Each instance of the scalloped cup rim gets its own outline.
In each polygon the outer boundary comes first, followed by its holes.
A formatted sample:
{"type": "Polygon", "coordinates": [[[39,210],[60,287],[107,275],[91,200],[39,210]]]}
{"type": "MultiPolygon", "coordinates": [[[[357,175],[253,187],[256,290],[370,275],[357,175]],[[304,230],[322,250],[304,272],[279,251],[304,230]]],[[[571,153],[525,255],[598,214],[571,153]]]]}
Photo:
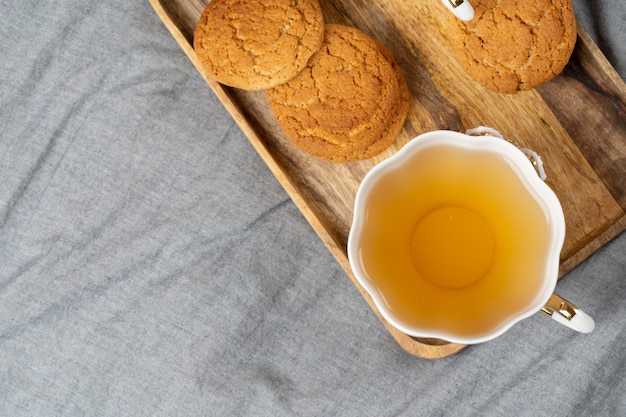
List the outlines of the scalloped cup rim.
{"type": "Polygon", "coordinates": [[[356,280],[372,298],[379,312],[391,325],[409,336],[442,339],[450,342],[464,344],[477,344],[491,340],[501,335],[516,323],[540,311],[553,293],[558,279],[559,259],[565,236],[565,224],[563,211],[559,200],[551,188],[540,179],[532,164],[520,149],[505,140],[492,136],[471,136],[464,133],[446,130],[436,130],[419,135],[412,139],[399,151],[372,168],[365,176],[358,188],[355,200],[352,225],[348,237],[347,252],[350,265],[356,280]],[[549,219],[550,233],[550,247],[545,264],[545,277],[532,302],[524,310],[513,316],[502,325],[485,334],[469,337],[442,331],[428,331],[407,327],[394,317],[393,313],[389,310],[377,288],[366,278],[358,261],[358,247],[357,243],[363,228],[363,214],[366,197],[378,178],[401,165],[417,152],[437,143],[469,149],[484,150],[496,153],[506,159],[534,198],[538,201],[545,210],[549,219]]]}

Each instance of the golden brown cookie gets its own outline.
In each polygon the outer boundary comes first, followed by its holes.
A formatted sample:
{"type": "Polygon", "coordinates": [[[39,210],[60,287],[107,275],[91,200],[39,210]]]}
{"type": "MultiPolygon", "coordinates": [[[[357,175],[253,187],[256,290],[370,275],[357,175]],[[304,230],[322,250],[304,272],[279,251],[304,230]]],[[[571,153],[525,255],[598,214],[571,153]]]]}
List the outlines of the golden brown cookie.
{"type": "Polygon", "coordinates": [[[212,0],[204,10],[194,32],[194,49],[204,69],[217,81],[226,85],[248,90],[260,90],[270,88],[285,82],[292,78],[304,68],[308,60],[321,44],[324,32],[324,24],[322,12],[317,0],[212,0]]]}
{"type": "Polygon", "coordinates": [[[285,135],[300,148],[313,155],[326,160],[354,160],[363,158],[359,151],[363,151],[382,137],[394,117],[398,117],[398,101],[402,99],[404,93],[399,87],[396,69],[384,55],[378,43],[356,28],[333,24],[326,26],[324,41],[319,51],[312,56],[304,70],[287,83],[266,91],[270,107],[285,135]]]}
{"type": "Polygon", "coordinates": [[[568,62],[576,42],[576,24],[571,0],[471,0],[475,11],[475,17],[469,22],[460,21],[449,12],[447,21],[448,33],[452,47],[458,60],[470,77],[482,85],[492,90],[504,93],[513,93],[538,87],[558,75],[568,62]]]}
{"type": "Polygon", "coordinates": [[[400,67],[396,62],[391,52],[383,45],[379,43],[379,47],[383,55],[393,67],[398,84],[398,95],[394,112],[388,123],[378,139],[368,146],[362,149],[356,149],[352,154],[346,155],[340,155],[328,158],[331,162],[346,162],[371,158],[388,148],[395,140],[404,125],[409,108],[409,97],[410,95],[406,81],[400,67]]]}

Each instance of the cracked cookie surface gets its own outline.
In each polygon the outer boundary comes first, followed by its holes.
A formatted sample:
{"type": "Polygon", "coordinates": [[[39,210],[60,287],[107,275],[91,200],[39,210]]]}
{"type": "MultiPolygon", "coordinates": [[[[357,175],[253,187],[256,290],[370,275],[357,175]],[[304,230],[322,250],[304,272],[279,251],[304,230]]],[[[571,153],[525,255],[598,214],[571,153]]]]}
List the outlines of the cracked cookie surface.
{"type": "Polygon", "coordinates": [[[406,81],[400,67],[396,62],[391,52],[383,45],[379,43],[379,47],[381,52],[393,68],[398,84],[398,94],[392,116],[378,139],[368,146],[361,149],[355,149],[351,154],[332,156],[327,159],[334,162],[347,162],[357,160],[366,159],[377,155],[389,147],[395,140],[404,125],[409,108],[409,97],[410,95],[406,81]]]}
{"type": "Polygon", "coordinates": [[[342,25],[328,24],[322,46],[310,59],[305,69],[289,82],[266,91],[271,110],[286,136],[301,149],[321,159],[344,162],[367,158],[385,149],[393,140],[401,128],[408,109],[408,90],[399,68],[388,51],[384,52],[378,43],[357,29],[342,25]],[[373,146],[383,138],[388,140],[387,146],[373,146]]]}
{"type": "Polygon", "coordinates": [[[205,70],[218,82],[230,86],[248,90],[261,90],[273,87],[289,80],[304,68],[308,60],[321,44],[324,32],[324,24],[322,12],[317,0],[212,0],[205,8],[195,28],[193,46],[205,70]]]}
{"type": "Polygon", "coordinates": [[[475,18],[468,22],[459,21],[451,13],[447,20],[448,34],[452,48],[458,60],[469,76],[482,85],[492,90],[504,93],[513,93],[538,87],[558,75],[568,62],[576,42],[576,24],[571,0],[472,0],[475,11],[475,18]]]}

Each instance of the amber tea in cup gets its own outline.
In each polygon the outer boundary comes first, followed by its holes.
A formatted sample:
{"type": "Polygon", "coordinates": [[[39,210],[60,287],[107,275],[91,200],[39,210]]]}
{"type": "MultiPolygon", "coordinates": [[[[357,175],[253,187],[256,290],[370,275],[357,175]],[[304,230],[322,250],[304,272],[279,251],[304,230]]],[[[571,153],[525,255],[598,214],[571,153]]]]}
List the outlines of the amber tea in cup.
{"type": "Polygon", "coordinates": [[[412,336],[440,338],[458,343],[478,343],[499,335],[517,321],[540,310],[550,299],[556,283],[565,227],[561,207],[555,195],[539,178],[525,155],[510,143],[494,137],[473,137],[456,132],[438,131],[424,134],[410,142],[397,154],[375,167],[366,177],[360,187],[355,205],[355,216],[349,239],[348,253],[355,276],[372,296],[381,313],[392,325],[412,336]]]}

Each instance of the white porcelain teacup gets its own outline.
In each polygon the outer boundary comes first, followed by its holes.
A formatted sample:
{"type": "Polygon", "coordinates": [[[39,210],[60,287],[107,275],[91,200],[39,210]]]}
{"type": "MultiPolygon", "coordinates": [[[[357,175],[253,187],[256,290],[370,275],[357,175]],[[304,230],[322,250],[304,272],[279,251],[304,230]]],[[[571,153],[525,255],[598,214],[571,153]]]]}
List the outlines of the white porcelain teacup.
{"type": "Polygon", "coordinates": [[[517,322],[539,311],[549,314],[556,320],[578,331],[586,333],[593,330],[594,322],[588,315],[554,293],[558,277],[559,257],[565,234],[564,216],[558,198],[537,174],[536,168],[523,151],[507,141],[494,136],[499,134],[487,128],[478,128],[479,136],[450,131],[432,131],[414,138],[397,153],[374,167],[364,178],[357,192],[353,222],[348,241],[348,257],[356,279],[372,297],[382,316],[393,326],[410,336],[441,339],[451,342],[466,344],[480,343],[497,337],[517,322]]]}

